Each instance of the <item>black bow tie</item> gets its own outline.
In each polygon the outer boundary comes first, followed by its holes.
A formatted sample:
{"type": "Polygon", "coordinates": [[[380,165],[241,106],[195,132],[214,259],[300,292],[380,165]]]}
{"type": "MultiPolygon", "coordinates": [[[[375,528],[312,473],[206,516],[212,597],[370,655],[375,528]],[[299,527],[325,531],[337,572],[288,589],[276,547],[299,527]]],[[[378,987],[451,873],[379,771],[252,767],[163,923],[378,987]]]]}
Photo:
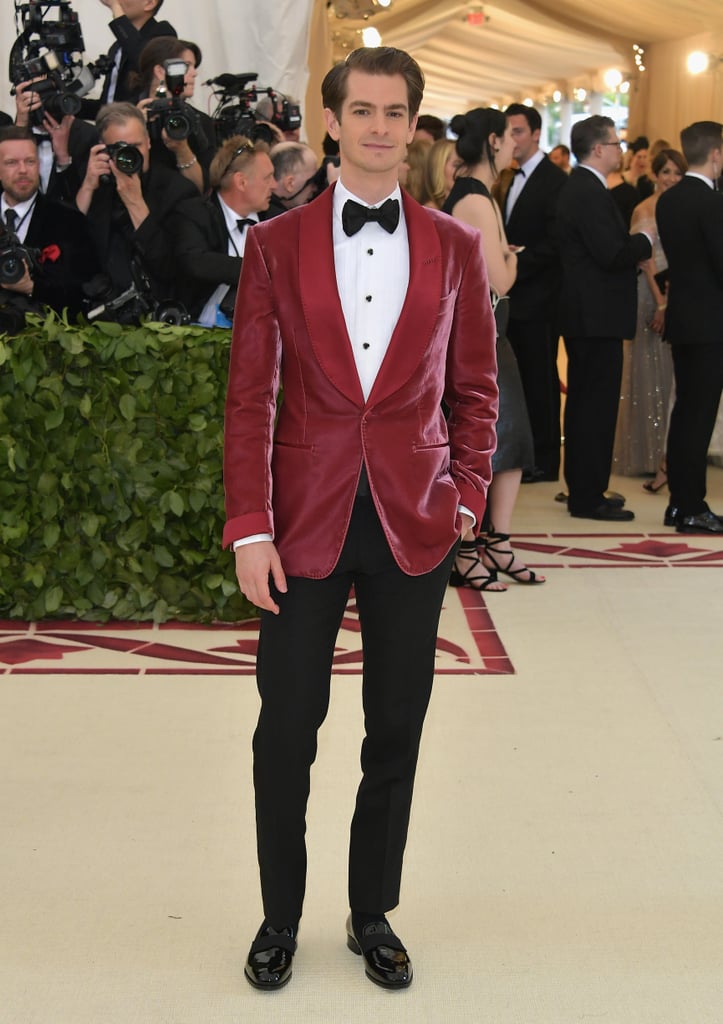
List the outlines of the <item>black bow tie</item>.
{"type": "Polygon", "coordinates": [[[252,218],[243,218],[237,220],[237,226],[239,231],[243,233],[244,229],[248,226],[256,225],[258,221],[252,218]]]}
{"type": "Polygon", "coordinates": [[[368,207],[351,200],[346,201],[342,210],[342,224],[344,232],[349,236],[353,236],[369,221],[375,221],[390,234],[394,232],[398,226],[400,214],[399,201],[395,199],[388,199],[379,207],[368,207]]]}
{"type": "Polygon", "coordinates": [[[524,178],[525,177],[525,173],[523,169],[522,168],[518,168],[514,169],[514,175],[520,175],[524,178]]]}

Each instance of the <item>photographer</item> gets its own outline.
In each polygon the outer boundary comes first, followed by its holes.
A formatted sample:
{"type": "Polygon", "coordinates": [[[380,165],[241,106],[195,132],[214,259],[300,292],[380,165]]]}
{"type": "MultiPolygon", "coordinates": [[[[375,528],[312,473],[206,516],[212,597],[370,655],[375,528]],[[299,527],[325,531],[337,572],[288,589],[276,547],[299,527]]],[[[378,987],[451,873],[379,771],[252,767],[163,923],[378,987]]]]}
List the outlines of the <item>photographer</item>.
{"type": "Polygon", "coordinates": [[[21,127],[30,127],[37,143],[40,165],[41,191],[50,198],[72,204],[85,174],[89,151],[98,139],[97,131],[92,125],[70,114],[57,118],[48,110],[41,94],[34,89],[34,85],[43,79],[35,79],[19,84],[16,88],[16,124],[21,127]]]}
{"type": "Polygon", "coordinates": [[[211,164],[212,195],[206,199],[197,198],[181,205],[174,222],[178,238],[178,264],[180,283],[188,310],[193,319],[207,326],[228,325],[232,316],[235,298],[247,237],[255,222],[266,218],[274,184],[273,166],[265,142],[253,143],[240,135],[224,141],[211,164]]]}
{"type": "Polygon", "coordinates": [[[161,163],[171,169],[175,168],[196,185],[201,194],[209,188],[209,170],[216,148],[213,122],[209,116],[191,106],[189,101],[194,94],[197,71],[202,59],[200,48],[194,43],[168,36],[156,38],[145,46],[141,54],[138,73],[133,80],[140,85],[143,97],[137,105],[147,114],[151,146],[151,164],[161,163]],[[168,67],[177,61],[186,65],[182,81],[176,81],[169,74],[168,67]],[[181,129],[176,128],[169,136],[169,117],[178,123],[178,114],[181,118],[181,129]],[[184,122],[188,122],[188,134],[184,134],[185,128],[184,122]],[[167,110],[155,109],[165,103],[167,110]]]}
{"type": "Polygon", "coordinates": [[[158,36],[177,36],[175,29],[166,21],[158,22],[155,17],[162,5],[163,0],[99,0],[105,7],[109,8],[113,16],[109,26],[116,38],[107,55],[114,62],[103,83],[100,100],[84,100],[80,116],[89,120],[95,120],[103,106],[111,102],[129,101],[135,103],[140,97],[129,81],[129,74],[138,70],[140,55],[144,46],[152,39],[158,36]]]}
{"type": "Polygon", "coordinates": [[[162,166],[150,167],[150,141],[143,113],[130,103],[113,103],[100,110],[97,125],[102,142],[91,149],[87,172],[77,196],[77,207],[86,215],[98,249],[103,259],[103,270],[110,278],[114,291],[125,291],[134,281],[134,264],[139,264],[149,277],[152,291],[156,299],[169,298],[174,294],[175,272],[174,246],[169,230],[169,218],[181,201],[198,195],[196,188],[179,174],[162,166]]]}
{"type": "Polygon", "coordinates": [[[6,328],[13,325],[22,330],[25,312],[40,312],[47,305],[60,314],[66,306],[71,317],[81,310],[82,286],[95,272],[97,258],[85,219],[74,209],[49,199],[39,192],[40,178],[37,146],[26,128],[0,128],[0,181],[3,187],[0,202],[0,301],[3,315],[0,319],[6,328]]]}

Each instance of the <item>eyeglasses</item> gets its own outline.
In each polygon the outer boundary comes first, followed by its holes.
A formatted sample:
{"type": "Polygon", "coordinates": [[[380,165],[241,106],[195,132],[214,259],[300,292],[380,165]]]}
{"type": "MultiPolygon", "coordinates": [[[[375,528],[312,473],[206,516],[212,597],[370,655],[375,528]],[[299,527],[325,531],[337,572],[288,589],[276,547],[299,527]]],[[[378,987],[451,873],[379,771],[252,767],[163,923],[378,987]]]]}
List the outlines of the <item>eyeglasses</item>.
{"type": "Polygon", "coordinates": [[[622,144],[620,140],[618,140],[614,142],[601,142],[600,144],[604,146],[614,146],[620,148],[622,147],[622,144]]]}
{"type": "Polygon", "coordinates": [[[255,149],[254,145],[247,143],[242,143],[232,154],[229,160],[223,175],[221,176],[224,177],[229,173],[236,158],[244,153],[254,153],[255,149]]]}

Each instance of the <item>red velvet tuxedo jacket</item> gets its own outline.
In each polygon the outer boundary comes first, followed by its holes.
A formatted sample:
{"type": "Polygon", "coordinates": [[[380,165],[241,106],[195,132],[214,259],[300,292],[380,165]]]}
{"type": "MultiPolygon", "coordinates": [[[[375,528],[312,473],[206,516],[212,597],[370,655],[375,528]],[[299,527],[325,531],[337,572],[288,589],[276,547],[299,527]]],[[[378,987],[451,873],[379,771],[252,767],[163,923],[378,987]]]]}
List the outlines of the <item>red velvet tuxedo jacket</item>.
{"type": "Polygon", "coordinates": [[[404,205],[410,248],[410,274],[406,299],[386,355],[368,399],[364,401],[336,285],[332,231],[332,189],[327,189],[315,202],[256,226],[249,234],[236,304],[227,402],[224,470],[227,516],[223,544],[257,533],[272,533],[286,574],[318,579],[329,575],[337,562],[349,524],[362,465],[365,461],[370,490],[392,552],[401,570],[415,576],[435,568],[450,550],[461,528],[458,504],[466,505],[481,521],[490,477],[497,408],[495,330],[479,233],[440,213],[423,208],[405,194],[404,205]],[[281,380],[284,397],[276,419],[276,396],[281,380]],[[443,397],[451,410],[447,423],[440,408],[443,397]]]}

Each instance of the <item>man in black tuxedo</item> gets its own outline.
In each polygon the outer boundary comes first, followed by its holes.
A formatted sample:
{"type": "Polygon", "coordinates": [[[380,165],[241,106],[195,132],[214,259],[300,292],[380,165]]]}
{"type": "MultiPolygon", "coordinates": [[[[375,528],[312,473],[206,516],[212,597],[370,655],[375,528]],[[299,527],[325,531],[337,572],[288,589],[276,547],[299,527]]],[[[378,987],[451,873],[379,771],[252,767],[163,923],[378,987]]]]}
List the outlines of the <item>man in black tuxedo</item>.
{"type": "Polygon", "coordinates": [[[517,278],[510,292],[510,315],[507,334],[518,362],[534,440],[535,466],[523,474],[523,482],[558,479],[560,462],[560,392],[557,359],[559,334],[557,320],[560,270],[555,238],[555,214],[558,195],[567,178],[564,172],[554,166],[539,146],[542,123],[538,110],[523,104],[511,104],[504,113],[515,142],[514,155],[518,168],[506,196],[504,212],[508,242],[519,249],[517,260],[517,278]]]}
{"type": "Polygon", "coordinates": [[[86,215],[102,261],[101,266],[117,294],[129,288],[136,279],[135,269],[143,271],[149,278],[153,297],[158,301],[176,298],[176,270],[174,237],[171,228],[171,218],[179,204],[184,200],[198,195],[195,185],[177,171],[161,166],[150,166],[150,142],[143,113],[130,103],[112,103],[101,110],[97,125],[102,142],[91,148],[86,176],[77,195],[77,207],[86,215]],[[111,157],[105,148],[119,143],[138,151],[140,167],[138,173],[125,173],[118,167],[117,156],[111,157]]]}
{"type": "Polygon", "coordinates": [[[568,355],[568,388],[564,420],[565,442],[565,477],[569,490],[568,509],[572,516],[611,521],[630,521],[635,515],[621,506],[622,499],[605,498],[610,473],[622,371],[622,338],[635,336],[637,306],[637,264],[651,256],[651,239],[643,233],[630,235],[606,184],[606,176],[620,165],[621,149],[612,118],[596,115],[574,124],[570,144],[578,164],[558,193],[557,228],[562,268],[560,324],[568,355]]]}
{"type": "Polygon", "coordinates": [[[656,209],[656,218],[662,244],[669,262],[669,289],[664,336],[672,345],[676,393],[667,442],[667,467],[671,498],[664,524],[676,526],[678,532],[723,533],[723,518],[712,513],[705,500],[707,452],[719,407],[723,385],[723,196],[713,188],[723,166],[722,124],[706,121],[692,124],[681,132],[681,145],[690,169],[680,183],[660,196],[656,209]]]}
{"type": "Polygon", "coordinates": [[[83,100],[81,116],[88,120],[94,120],[103,105],[112,102],[130,101],[136,103],[139,98],[139,91],[129,80],[130,73],[138,70],[138,63],[141,51],[150,40],[159,36],[177,36],[176,30],[166,21],[158,22],[155,16],[161,8],[163,0],[99,0],[102,4],[111,10],[114,19],[108,24],[116,39],[108,52],[108,57],[113,60],[113,66],[104,79],[100,100],[83,100]]]}
{"type": "Polygon", "coordinates": [[[196,197],[181,204],[173,221],[177,239],[177,256],[180,290],[191,317],[205,326],[230,326],[248,233],[255,223],[266,218],[275,182],[273,165],[266,144],[260,140],[254,144],[242,136],[233,136],[224,142],[211,163],[210,174],[213,191],[207,199],[196,197]]]}
{"type": "Polygon", "coordinates": [[[3,262],[6,271],[13,262],[12,249],[27,250],[33,255],[19,258],[18,279],[3,281],[0,287],[3,328],[22,329],[25,312],[40,312],[45,305],[60,313],[67,307],[70,316],[76,316],[81,307],[82,285],[95,271],[96,257],[85,219],[78,211],[47,198],[39,192],[40,179],[37,146],[27,128],[9,127],[0,129],[0,181],[3,187],[0,202],[0,247],[6,254],[3,262]]]}

